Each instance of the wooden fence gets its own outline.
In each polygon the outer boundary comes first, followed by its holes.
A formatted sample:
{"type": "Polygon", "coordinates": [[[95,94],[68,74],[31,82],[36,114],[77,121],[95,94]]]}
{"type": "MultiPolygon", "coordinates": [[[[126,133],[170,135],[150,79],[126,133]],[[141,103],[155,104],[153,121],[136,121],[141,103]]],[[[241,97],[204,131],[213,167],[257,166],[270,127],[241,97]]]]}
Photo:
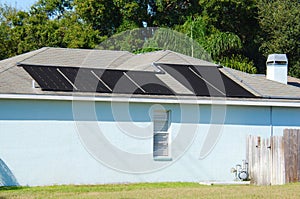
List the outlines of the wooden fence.
{"type": "Polygon", "coordinates": [[[284,132],[284,147],[285,167],[285,178],[287,183],[290,182],[299,182],[300,180],[300,130],[298,129],[285,129],[284,132]]]}
{"type": "Polygon", "coordinates": [[[249,172],[252,183],[259,185],[276,185],[283,184],[291,182],[296,182],[300,181],[300,130],[290,129],[284,129],[284,136],[273,136],[269,138],[264,139],[258,136],[248,136],[247,141],[247,160],[249,164],[249,172]]]}

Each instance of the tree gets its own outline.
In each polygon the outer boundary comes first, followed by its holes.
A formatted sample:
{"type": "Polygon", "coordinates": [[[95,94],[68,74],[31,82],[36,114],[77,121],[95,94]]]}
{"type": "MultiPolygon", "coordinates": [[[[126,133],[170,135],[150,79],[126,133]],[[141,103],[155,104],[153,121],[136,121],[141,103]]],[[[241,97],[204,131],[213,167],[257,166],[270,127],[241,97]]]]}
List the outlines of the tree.
{"type": "MultiPolygon", "coordinates": [[[[0,59],[4,59],[13,56],[17,54],[17,50],[18,42],[16,38],[14,37],[13,33],[15,29],[14,24],[18,22],[21,23],[19,20],[25,16],[26,14],[25,12],[21,12],[16,9],[16,8],[9,6],[5,4],[4,5],[0,4],[0,59]]],[[[21,25],[23,24],[18,24],[21,25]]]]}
{"type": "Polygon", "coordinates": [[[212,25],[209,25],[207,20],[203,19],[205,18],[200,16],[193,19],[190,16],[188,19],[182,26],[177,26],[176,29],[184,33],[188,36],[195,41],[202,47],[206,50],[215,62],[223,65],[229,67],[246,72],[253,73],[257,72],[253,62],[246,57],[241,55],[242,51],[242,43],[239,37],[235,34],[231,32],[223,32],[219,30],[212,25]]]}
{"type": "Polygon", "coordinates": [[[32,7],[29,12],[20,11],[14,8],[7,6],[1,6],[0,22],[0,58],[2,59],[19,54],[38,49],[45,46],[54,47],[86,48],[93,48],[104,39],[99,36],[99,32],[93,29],[91,25],[84,22],[72,11],[67,8],[64,12],[62,8],[65,1],[61,1],[61,4],[53,4],[58,2],[57,0],[49,1],[40,0],[34,5],[32,7]],[[59,12],[54,10],[60,10],[59,12]]]}
{"type": "Polygon", "coordinates": [[[237,55],[233,54],[233,55],[227,57],[223,57],[220,61],[220,63],[224,66],[238,70],[252,74],[258,73],[257,72],[257,70],[255,66],[254,67],[254,63],[247,58],[242,56],[243,55],[237,55]]]}
{"type": "Polygon", "coordinates": [[[207,22],[207,24],[211,25],[217,29],[222,32],[228,32],[232,33],[236,35],[240,38],[242,44],[242,48],[239,53],[248,58],[255,61],[255,66],[260,66],[263,61],[260,53],[259,52],[259,48],[260,44],[257,39],[260,30],[257,16],[258,18],[257,0],[221,0],[200,0],[199,3],[203,7],[203,11],[202,16],[207,22]]]}
{"type": "Polygon", "coordinates": [[[122,21],[121,13],[119,8],[116,5],[114,1],[110,0],[109,1],[105,0],[74,0],[75,10],[79,17],[92,26],[94,30],[98,30],[99,31],[101,36],[109,35],[110,36],[115,33],[117,29],[120,25],[122,21]]]}
{"type": "Polygon", "coordinates": [[[246,0],[248,1],[240,0],[221,0],[223,1],[215,0],[199,0],[200,4],[203,8],[203,15],[208,22],[208,24],[212,25],[218,29],[223,32],[230,32],[234,33],[240,37],[243,43],[247,40],[247,37],[252,37],[254,31],[256,31],[258,27],[258,22],[256,18],[257,16],[257,11],[256,0],[246,0]]]}
{"type": "Polygon", "coordinates": [[[160,1],[155,1],[155,5],[152,6],[155,8],[155,14],[153,17],[153,22],[149,24],[154,26],[167,27],[171,28],[175,26],[176,25],[181,25],[186,21],[189,16],[193,16],[201,12],[201,8],[199,5],[199,1],[197,0],[158,0],[160,1]]]}
{"type": "Polygon", "coordinates": [[[120,13],[120,19],[122,23],[121,23],[119,29],[118,27],[118,32],[124,31],[140,27],[142,27],[142,23],[148,21],[149,17],[147,7],[148,9],[148,1],[144,0],[135,1],[129,0],[114,0],[114,2],[116,6],[120,13]]]}
{"type": "Polygon", "coordinates": [[[297,0],[285,0],[287,1],[275,0],[271,1],[265,0],[258,0],[259,16],[259,23],[262,30],[260,34],[261,41],[261,45],[260,49],[262,53],[266,56],[273,53],[282,53],[287,54],[289,61],[289,74],[300,78],[300,42],[299,38],[300,32],[300,2],[297,0]]]}
{"type": "Polygon", "coordinates": [[[33,5],[31,9],[31,13],[35,13],[42,12],[46,13],[47,16],[52,19],[59,19],[65,16],[66,12],[68,12],[72,11],[73,7],[73,0],[39,0],[38,2],[33,5]]]}

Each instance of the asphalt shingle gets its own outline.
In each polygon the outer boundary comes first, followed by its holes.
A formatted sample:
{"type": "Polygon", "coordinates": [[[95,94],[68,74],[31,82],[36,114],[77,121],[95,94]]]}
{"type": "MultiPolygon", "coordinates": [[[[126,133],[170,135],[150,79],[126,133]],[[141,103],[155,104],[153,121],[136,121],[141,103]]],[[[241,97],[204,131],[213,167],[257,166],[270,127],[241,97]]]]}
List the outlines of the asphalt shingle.
{"type": "MultiPolygon", "coordinates": [[[[171,51],[160,51],[135,55],[129,52],[125,51],[93,50],[74,49],[50,48],[46,47],[41,49],[20,55],[4,60],[0,61],[0,93],[5,94],[30,94],[53,95],[72,95],[72,93],[43,91],[39,88],[34,88],[32,77],[21,67],[17,64],[30,65],[57,66],[66,67],[98,68],[146,71],[155,72],[157,77],[177,94],[182,95],[190,95],[194,93],[174,78],[159,67],[159,64],[170,64],[191,65],[208,66],[217,67],[217,65],[206,61],[194,58],[171,51]]],[[[229,68],[221,67],[218,70],[248,91],[257,97],[266,98],[288,99],[290,100],[295,99],[300,100],[300,80],[295,78],[289,78],[290,83],[287,85],[266,79],[265,75],[257,75],[249,74],[229,68]]],[[[81,95],[88,95],[88,93],[84,93],[81,95]]]]}

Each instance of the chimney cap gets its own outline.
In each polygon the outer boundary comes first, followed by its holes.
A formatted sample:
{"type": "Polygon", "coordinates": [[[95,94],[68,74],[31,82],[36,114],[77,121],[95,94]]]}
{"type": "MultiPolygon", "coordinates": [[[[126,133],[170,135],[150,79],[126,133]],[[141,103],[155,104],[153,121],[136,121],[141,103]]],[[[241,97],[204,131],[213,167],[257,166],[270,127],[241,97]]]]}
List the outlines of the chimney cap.
{"type": "Polygon", "coordinates": [[[288,64],[288,60],[286,54],[270,54],[269,56],[268,54],[267,63],[267,64],[271,63],[270,64],[274,63],[279,64],[288,64]]]}

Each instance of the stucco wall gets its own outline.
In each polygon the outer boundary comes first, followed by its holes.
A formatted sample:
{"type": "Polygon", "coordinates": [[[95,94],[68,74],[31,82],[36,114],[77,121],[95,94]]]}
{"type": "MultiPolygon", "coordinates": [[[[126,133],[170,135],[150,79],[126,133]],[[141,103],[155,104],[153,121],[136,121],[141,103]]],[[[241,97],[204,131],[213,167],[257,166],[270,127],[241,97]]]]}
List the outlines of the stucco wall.
{"type": "Polygon", "coordinates": [[[272,120],[274,135],[281,135],[284,128],[290,127],[295,128],[300,126],[300,109],[273,107],[271,120],[270,107],[229,106],[189,105],[162,104],[158,105],[137,103],[120,103],[98,102],[94,103],[82,102],[35,100],[0,100],[0,166],[0,185],[11,185],[15,184],[24,185],[83,184],[172,181],[229,181],[234,179],[234,175],[230,173],[230,169],[245,158],[246,148],[246,138],[249,134],[267,137],[272,133],[270,124],[272,120]],[[163,108],[171,111],[171,121],[170,130],[173,142],[171,146],[172,160],[164,161],[154,161],[152,155],[152,143],[153,145],[151,114],[153,110],[163,108]],[[94,141],[90,139],[95,130],[101,133],[94,141]]]}

